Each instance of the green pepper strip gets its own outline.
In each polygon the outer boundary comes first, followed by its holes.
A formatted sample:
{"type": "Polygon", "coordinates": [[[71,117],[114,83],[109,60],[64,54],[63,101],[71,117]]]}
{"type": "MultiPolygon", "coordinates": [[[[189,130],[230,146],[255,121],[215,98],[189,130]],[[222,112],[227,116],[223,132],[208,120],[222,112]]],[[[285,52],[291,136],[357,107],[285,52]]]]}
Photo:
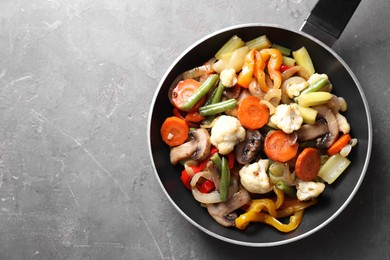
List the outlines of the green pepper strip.
{"type": "Polygon", "coordinates": [[[194,93],[193,95],[189,97],[183,105],[182,104],[181,110],[185,111],[189,111],[202,97],[206,95],[211,88],[215,85],[219,78],[217,74],[211,74],[202,84],[194,93]]]}

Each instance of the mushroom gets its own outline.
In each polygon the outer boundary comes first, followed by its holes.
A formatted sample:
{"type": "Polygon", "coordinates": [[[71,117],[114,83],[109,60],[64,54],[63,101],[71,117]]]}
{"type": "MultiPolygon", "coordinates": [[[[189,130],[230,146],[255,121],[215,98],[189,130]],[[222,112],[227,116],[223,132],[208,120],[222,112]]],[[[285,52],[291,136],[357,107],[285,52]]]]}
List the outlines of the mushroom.
{"type": "Polygon", "coordinates": [[[246,137],[244,141],[239,143],[236,147],[235,150],[235,155],[236,159],[240,164],[244,164],[248,163],[254,159],[260,150],[264,140],[263,137],[259,131],[255,130],[248,130],[246,133],[246,137]]]}
{"type": "Polygon", "coordinates": [[[318,111],[319,116],[323,117],[326,121],[328,126],[328,131],[317,143],[317,147],[325,149],[330,147],[334,142],[337,138],[339,134],[339,129],[336,117],[330,108],[325,105],[322,105],[318,106],[312,107],[318,111]]]}
{"type": "Polygon", "coordinates": [[[179,146],[173,147],[170,152],[170,159],[172,164],[175,165],[182,160],[191,158],[192,160],[201,161],[205,159],[209,155],[211,146],[210,137],[209,133],[206,129],[201,128],[192,130],[189,132],[189,141],[179,146]]]}
{"type": "Polygon", "coordinates": [[[318,137],[325,135],[328,131],[328,127],[324,119],[318,119],[313,125],[309,124],[305,124],[300,127],[296,132],[298,140],[299,141],[305,141],[312,140],[318,137]]]}
{"type": "Polygon", "coordinates": [[[250,202],[251,199],[248,192],[242,188],[232,195],[229,199],[224,202],[216,203],[207,205],[207,209],[209,213],[216,221],[218,223],[223,226],[228,227],[233,226],[237,217],[237,213],[233,212],[237,209],[250,202]]]}

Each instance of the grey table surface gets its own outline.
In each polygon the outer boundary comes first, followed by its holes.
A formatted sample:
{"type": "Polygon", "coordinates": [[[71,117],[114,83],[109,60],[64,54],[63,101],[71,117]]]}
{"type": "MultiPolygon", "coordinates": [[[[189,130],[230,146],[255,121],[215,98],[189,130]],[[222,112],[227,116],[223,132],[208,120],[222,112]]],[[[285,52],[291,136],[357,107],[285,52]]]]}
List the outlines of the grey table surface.
{"type": "Polygon", "coordinates": [[[389,121],[390,2],[386,0],[371,1],[363,0],[342,35],[333,48],[350,66],[363,87],[372,113],[373,129],[373,143],[372,158],[363,184],[350,204],[334,221],[312,236],[287,245],[268,248],[249,248],[228,244],[209,236],[193,226],[175,210],[161,189],[152,168],[147,145],[147,119],[153,95],[162,76],[177,56],[195,41],[216,30],[238,24],[258,22],[299,30],[303,21],[315,4],[315,0],[202,1],[80,0],[1,0],[0,5],[0,259],[228,259],[243,258],[300,259],[389,259],[390,211],[390,176],[389,121]]]}

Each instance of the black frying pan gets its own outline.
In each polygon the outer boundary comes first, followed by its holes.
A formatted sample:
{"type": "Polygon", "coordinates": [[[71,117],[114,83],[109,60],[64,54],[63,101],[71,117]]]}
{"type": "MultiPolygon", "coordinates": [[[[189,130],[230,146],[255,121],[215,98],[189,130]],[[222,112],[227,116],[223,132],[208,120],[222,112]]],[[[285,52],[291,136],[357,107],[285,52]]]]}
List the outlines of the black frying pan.
{"type": "Polygon", "coordinates": [[[225,241],[241,245],[262,247],[280,245],[301,239],[319,230],[339,215],[351,200],[360,186],[368,166],[372,141],[372,130],[370,113],[363,91],[354,74],[345,63],[330,47],[340,35],[360,1],[353,1],[330,0],[318,2],[301,29],[321,38],[323,42],[304,32],[296,32],[286,29],[255,24],[250,24],[231,27],[214,33],[205,37],[188,48],[172,65],[162,79],[157,89],[151,107],[149,118],[149,145],[151,157],[157,178],[168,198],[176,209],[189,221],[195,226],[210,235],[225,241]],[[172,82],[180,73],[202,64],[214,55],[223,44],[227,42],[229,38],[236,34],[245,41],[264,34],[273,42],[295,49],[305,46],[310,54],[317,72],[327,74],[334,85],[334,94],[346,98],[349,108],[346,115],[351,126],[351,135],[358,139],[358,146],[354,148],[349,158],[352,162],[348,169],[339,178],[336,182],[326,188],[317,205],[306,210],[303,221],[297,230],[287,234],[281,233],[275,229],[263,224],[252,224],[244,231],[220,226],[194,198],[190,192],[183,186],[179,178],[182,167],[171,165],[169,157],[169,148],[161,139],[159,130],[165,118],[172,115],[172,107],[167,96],[168,90],[172,82]]]}

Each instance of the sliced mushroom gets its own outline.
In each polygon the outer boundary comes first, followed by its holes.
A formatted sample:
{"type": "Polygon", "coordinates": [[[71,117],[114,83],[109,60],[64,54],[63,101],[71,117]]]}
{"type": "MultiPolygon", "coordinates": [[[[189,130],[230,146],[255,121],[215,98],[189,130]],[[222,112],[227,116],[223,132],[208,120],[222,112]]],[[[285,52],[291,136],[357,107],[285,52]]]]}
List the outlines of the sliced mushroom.
{"type": "Polygon", "coordinates": [[[331,109],[325,105],[322,105],[318,106],[312,107],[318,111],[318,115],[326,120],[328,127],[328,131],[317,143],[317,147],[325,149],[330,147],[334,142],[337,138],[339,134],[339,129],[336,117],[335,116],[331,109]]]}
{"type": "Polygon", "coordinates": [[[328,130],[328,126],[325,121],[324,119],[321,119],[316,121],[314,125],[306,124],[302,125],[299,130],[296,131],[297,137],[298,137],[298,141],[309,141],[324,135],[327,134],[328,130]]]}
{"type": "Polygon", "coordinates": [[[263,143],[264,139],[260,132],[256,130],[248,130],[246,133],[246,137],[244,141],[238,144],[235,149],[235,156],[237,160],[240,164],[244,164],[248,163],[254,159],[260,150],[263,143]]]}
{"type": "Polygon", "coordinates": [[[207,209],[209,213],[216,221],[218,223],[226,227],[233,226],[237,217],[237,213],[233,212],[237,209],[250,202],[251,199],[249,194],[246,190],[242,188],[231,196],[227,201],[213,204],[208,204],[207,209]]]}
{"type": "Polygon", "coordinates": [[[189,141],[179,146],[173,147],[170,152],[170,158],[172,165],[176,165],[179,161],[191,158],[192,160],[201,161],[205,159],[209,155],[211,146],[210,137],[209,133],[206,129],[201,128],[194,130],[190,131],[189,136],[189,141]]]}

